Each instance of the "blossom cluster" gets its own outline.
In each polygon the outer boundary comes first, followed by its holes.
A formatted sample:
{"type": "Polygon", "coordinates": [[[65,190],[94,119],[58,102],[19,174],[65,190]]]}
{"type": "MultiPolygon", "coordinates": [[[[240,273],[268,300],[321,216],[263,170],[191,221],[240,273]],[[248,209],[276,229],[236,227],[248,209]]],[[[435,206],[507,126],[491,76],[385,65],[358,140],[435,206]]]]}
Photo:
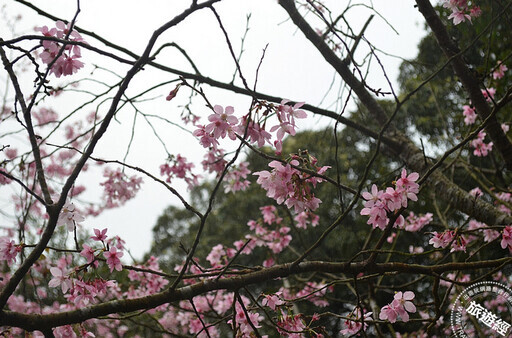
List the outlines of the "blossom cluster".
{"type": "Polygon", "coordinates": [[[357,334],[361,331],[366,331],[368,325],[365,321],[371,319],[372,312],[367,312],[363,309],[363,316],[359,307],[357,307],[349,314],[347,319],[343,322],[345,328],[340,331],[340,334],[344,335],[349,336],[357,334]]]}
{"type": "Polygon", "coordinates": [[[142,178],[134,176],[129,177],[125,174],[119,168],[114,171],[106,167],[103,176],[107,178],[107,180],[99,184],[104,187],[104,196],[106,200],[106,208],[114,208],[124,204],[127,201],[135,197],[140,188],[142,182],[142,178]]]}
{"type": "MultiPolygon", "coordinates": [[[[366,201],[363,208],[360,213],[362,215],[370,215],[367,223],[372,225],[375,228],[385,229],[389,222],[388,213],[398,210],[402,207],[407,207],[408,200],[417,201],[417,194],[419,191],[419,186],[416,182],[419,177],[418,173],[414,172],[408,175],[404,168],[401,173],[401,177],[395,182],[395,188],[387,187],[385,191],[380,189],[373,183],[371,192],[363,192],[362,196],[366,201]]],[[[404,218],[400,215],[395,222],[395,226],[403,226],[404,222],[404,218]]]]}
{"type": "Polygon", "coordinates": [[[466,252],[466,247],[468,243],[468,240],[466,236],[458,234],[455,230],[447,230],[441,233],[433,232],[433,237],[429,240],[429,244],[431,244],[436,248],[445,248],[449,245],[451,245],[451,252],[462,251],[466,252]]]}
{"type": "Polygon", "coordinates": [[[486,134],[484,131],[480,131],[477,136],[477,138],[471,141],[471,145],[474,149],[473,154],[478,157],[484,157],[488,155],[489,151],[491,151],[493,146],[493,142],[485,143],[484,140],[486,136],[486,134]]]}
{"type": "MultiPolygon", "coordinates": [[[[50,65],[53,63],[50,73],[52,73],[58,78],[62,76],[72,75],[85,65],[79,60],[81,57],[81,50],[78,45],[66,44],[61,55],[59,57],[59,53],[62,47],[58,42],[50,40],[42,40],[41,43],[44,49],[39,55],[41,59],[45,64],[50,65]]],[[[84,42],[84,41],[80,34],[75,30],[70,31],[71,25],[63,22],[59,20],[60,21],[56,21],[56,27],[50,29],[46,26],[36,27],[35,30],[41,32],[46,37],[53,37],[62,40],[67,39],[74,42],[84,42]]]]}
{"type": "Polygon", "coordinates": [[[467,0],[444,0],[443,7],[450,9],[452,12],[448,18],[448,19],[452,19],[454,24],[456,25],[467,20],[471,22],[472,18],[479,17],[482,13],[480,7],[475,5],[469,5],[467,0]]]}
{"type": "Polygon", "coordinates": [[[167,176],[166,181],[170,183],[174,177],[184,179],[190,189],[198,184],[199,178],[200,176],[192,173],[193,163],[187,161],[187,158],[179,154],[175,155],[177,156],[171,155],[168,160],[169,163],[165,163],[160,166],[160,174],[163,176],[167,176]]]}
{"type": "MultiPolygon", "coordinates": [[[[321,202],[314,194],[311,190],[324,179],[301,171],[295,168],[300,165],[298,159],[293,159],[288,163],[284,164],[276,159],[267,165],[273,169],[270,171],[262,171],[252,173],[258,177],[257,182],[263,189],[267,191],[266,196],[273,199],[279,204],[285,204],[289,209],[293,208],[296,213],[300,213],[306,211],[312,211],[316,210],[321,202]]],[[[318,175],[322,175],[330,166],[317,167],[315,161],[312,161],[318,175]]]]}

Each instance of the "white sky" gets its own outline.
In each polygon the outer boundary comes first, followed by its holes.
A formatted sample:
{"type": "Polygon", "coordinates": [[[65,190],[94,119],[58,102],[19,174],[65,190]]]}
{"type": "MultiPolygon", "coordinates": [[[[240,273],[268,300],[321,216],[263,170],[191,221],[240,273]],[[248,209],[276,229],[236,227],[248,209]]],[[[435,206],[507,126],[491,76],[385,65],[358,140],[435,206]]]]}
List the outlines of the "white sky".
{"type": "MultiPolygon", "coordinates": [[[[286,12],[273,0],[224,0],[216,7],[230,36],[236,52],[240,49],[240,38],[245,30],[246,14],[251,13],[250,30],[247,36],[241,68],[251,85],[254,80],[255,70],[264,47],[268,46],[258,80],[258,91],[315,105],[320,103],[333,78],[333,70],[320,58],[318,53],[292,24],[286,21],[286,12]]],[[[190,1],[153,0],[144,2],[131,0],[82,0],[77,25],[140,54],[152,32],[184,8],[190,1]]],[[[178,201],[164,189],[146,178],[137,198],[129,202],[122,208],[108,211],[96,218],[88,218],[83,224],[89,228],[109,228],[108,234],[122,236],[134,257],[139,258],[150,248],[152,236],[151,230],[164,208],[178,201]]],[[[229,83],[235,68],[227,49],[225,41],[212,13],[208,10],[202,10],[186,20],[183,24],[163,35],[157,44],[175,41],[189,53],[203,75],[229,83]]],[[[406,58],[413,58],[417,52],[416,46],[423,35],[423,20],[410,0],[375,0],[373,6],[400,34],[396,34],[379,16],[375,17],[365,35],[379,50],[406,58]]],[[[127,159],[128,164],[138,165],[158,176],[158,167],[165,161],[165,154],[148,126],[139,118],[132,150],[127,159]]],[[[133,110],[127,109],[118,114],[119,123],[114,122],[105,138],[100,143],[94,155],[112,159],[122,159],[129,140],[133,110]]],[[[202,147],[185,132],[167,125],[158,125],[158,129],[170,152],[180,153],[197,163],[202,159],[202,147]]],[[[169,103],[163,99],[174,86],[170,85],[156,91],[151,96],[162,96],[141,106],[145,112],[162,115],[179,123],[180,105],[187,101],[184,93],[169,103]]],[[[52,25],[50,21],[37,16],[29,9],[10,1],[0,0],[0,6],[6,6],[3,12],[10,16],[22,14],[23,18],[17,28],[18,32],[33,34],[33,26],[52,25]]],[[[248,110],[248,99],[203,85],[204,89],[213,104],[232,105],[240,116],[248,110]]],[[[136,76],[128,92],[133,95],[157,83],[173,79],[171,75],[147,69],[136,76]]],[[[76,8],[76,0],[39,0],[35,4],[56,16],[70,20],[76,8]]],[[[172,67],[192,71],[182,56],[170,50],[161,54],[156,61],[172,67]]],[[[357,7],[350,11],[348,17],[351,25],[357,33],[372,12],[366,7],[357,7]]],[[[96,198],[102,191],[97,185],[103,178],[98,179],[99,170],[80,176],[81,182],[87,184],[90,198],[96,198]]],[[[88,64],[98,63],[123,75],[128,68],[97,57],[89,52],[83,52],[83,61],[88,64]]],[[[395,81],[398,74],[399,59],[379,54],[391,80],[395,81]]],[[[79,101],[75,98],[46,104],[57,107],[62,116],[76,107],[79,101]]],[[[370,73],[369,84],[375,88],[387,89],[387,83],[376,66],[370,73]]],[[[321,106],[335,110],[330,104],[334,102],[340,81],[321,106]]],[[[196,114],[204,116],[209,113],[198,99],[193,109],[196,114]]],[[[328,121],[316,119],[308,121],[307,127],[324,126],[328,121]]],[[[4,188],[0,192],[0,208],[5,208],[8,191],[4,188]]],[[[93,79],[107,79],[111,84],[114,78],[97,71],[93,79]]],[[[344,6],[348,1],[326,0],[325,4],[344,6]]],[[[6,39],[11,35],[1,24],[0,37],[6,39]]],[[[89,76],[90,68],[79,73],[72,79],[89,76]]],[[[185,193],[185,185],[175,180],[174,187],[185,193]]],[[[200,173],[202,165],[196,164],[196,173],[200,173]]],[[[97,42],[86,38],[88,42],[101,47],[97,42]]],[[[70,81],[66,78],[59,80],[52,77],[52,81],[70,81]]],[[[30,86],[31,76],[25,85],[30,86]]]]}

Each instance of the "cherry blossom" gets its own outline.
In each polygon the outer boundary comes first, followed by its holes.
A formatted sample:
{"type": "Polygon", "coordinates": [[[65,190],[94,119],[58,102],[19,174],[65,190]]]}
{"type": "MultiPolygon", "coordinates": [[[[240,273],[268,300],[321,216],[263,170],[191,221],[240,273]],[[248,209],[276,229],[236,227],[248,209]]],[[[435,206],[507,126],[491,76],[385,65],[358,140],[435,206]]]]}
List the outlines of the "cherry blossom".
{"type": "Polygon", "coordinates": [[[93,230],[95,234],[95,235],[90,238],[94,240],[94,241],[98,241],[102,242],[107,238],[106,233],[108,229],[106,228],[105,228],[101,230],[94,228],[93,230]]]}
{"type": "Polygon", "coordinates": [[[114,246],[115,247],[111,247],[109,251],[106,251],[103,253],[106,259],[106,262],[109,267],[111,273],[114,269],[118,271],[122,271],[122,265],[120,259],[124,254],[123,252],[119,251],[116,250],[118,249],[114,246]]]}
{"type": "Polygon", "coordinates": [[[238,127],[237,132],[240,135],[244,135],[245,131],[251,143],[256,143],[259,148],[263,147],[266,143],[271,144],[270,140],[272,135],[263,128],[260,123],[254,121],[250,118],[247,126],[247,120],[248,120],[247,116],[243,116],[241,122],[238,127]]]}
{"type": "Polygon", "coordinates": [[[233,117],[234,109],[232,106],[228,106],[224,109],[221,105],[214,105],[214,114],[210,115],[208,119],[211,123],[205,126],[205,133],[213,133],[214,139],[225,138],[226,134],[228,135],[230,139],[235,140],[236,138],[233,127],[238,123],[238,118],[234,116],[233,117]]]}
{"type": "Polygon", "coordinates": [[[198,184],[199,176],[191,172],[194,167],[194,163],[188,162],[186,157],[185,157],[180,154],[175,155],[177,156],[172,156],[168,159],[169,163],[162,164],[160,167],[160,174],[163,176],[167,176],[166,181],[167,182],[171,183],[172,179],[175,177],[186,180],[185,181],[188,185],[189,189],[191,189],[198,184]]]}
{"type": "Polygon", "coordinates": [[[262,305],[270,307],[273,311],[275,311],[277,307],[282,305],[286,303],[281,299],[281,296],[282,292],[276,292],[275,294],[265,295],[262,301],[262,305]]]}
{"type": "Polygon", "coordinates": [[[85,220],[84,216],[78,211],[77,211],[73,202],[66,202],[63,207],[59,216],[57,224],[60,225],[66,226],[68,231],[72,232],[75,228],[76,225],[85,220]]]}
{"type": "Polygon", "coordinates": [[[504,228],[502,232],[502,239],[500,243],[502,248],[504,249],[508,247],[508,248],[512,253],[512,225],[509,225],[504,228]]]}
{"type": "Polygon", "coordinates": [[[431,244],[436,248],[444,248],[448,246],[452,242],[455,237],[455,231],[451,230],[447,230],[441,233],[433,232],[433,237],[429,240],[429,244],[431,244]]]}
{"type": "Polygon", "coordinates": [[[448,19],[453,19],[454,26],[458,24],[467,20],[470,22],[472,18],[480,17],[481,13],[480,7],[473,5],[472,3],[470,7],[467,0],[444,0],[443,7],[450,9],[453,12],[449,15],[448,19]]]}
{"type": "Polygon", "coordinates": [[[414,292],[410,291],[407,291],[403,293],[400,291],[395,294],[394,299],[392,303],[395,309],[402,319],[402,321],[407,322],[409,319],[409,313],[415,313],[416,309],[415,305],[411,302],[415,296],[414,292]]]}
{"type": "Polygon", "coordinates": [[[89,264],[93,262],[95,258],[95,250],[85,244],[83,244],[83,249],[80,253],[80,255],[81,255],[87,259],[87,263],[89,263],[89,264]]]}
{"type": "Polygon", "coordinates": [[[481,90],[482,94],[484,97],[488,102],[492,102],[494,98],[496,91],[496,89],[494,88],[486,88],[481,90]]]}
{"type": "Polygon", "coordinates": [[[16,245],[14,241],[8,237],[0,237],[0,260],[5,261],[6,261],[9,266],[15,261],[17,255],[21,250],[21,246],[16,245]]]}
{"type": "MultiPolygon", "coordinates": [[[[368,215],[370,216],[366,224],[370,224],[375,228],[379,228],[383,231],[389,222],[388,213],[397,210],[402,207],[407,207],[407,202],[409,199],[415,201],[417,200],[417,194],[419,191],[419,185],[415,182],[419,178],[419,174],[414,172],[408,175],[406,170],[404,168],[401,173],[401,177],[395,182],[395,188],[388,187],[385,192],[378,189],[376,185],[372,185],[371,192],[363,192],[362,196],[366,201],[363,208],[360,213],[362,215],[368,215]]],[[[405,221],[401,214],[396,220],[394,226],[402,227],[405,221]]]]}
{"type": "Polygon", "coordinates": [[[498,64],[496,68],[492,73],[493,79],[500,79],[504,77],[505,73],[508,69],[508,68],[503,62],[499,61],[496,63],[498,64]]]}
{"type": "Polygon", "coordinates": [[[142,178],[134,176],[129,177],[122,172],[119,168],[114,171],[106,168],[103,175],[108,180],[99,184],[104,187],[104,196],[106,200],[106,208],[113,208],[123,204],[127,201],[135,197],[140,188],[142,182],[142,178]]]}
{"type": "MultiPolygon", "coordinates": [[[[49,65],[53,63],[50,73],[52,73],[58,78],[63,75],[65,76],[74,74],[81,68],[85,65],[78,59],[81,58],[81,51],[79,45],[66,45],[62,54],[57,59],[57,56],[61,48],[60,44],[56,42],[48,40],[43,40],[41,43],[44,49],[39,56],[44,63],[49,65]]],[[[45,36],[53,36],[64,40],[69,34],[69,40],[77,42],[83,42],[84,40],[76,30],[70,31],[70,24],[66,24],[61,21],[56,21],[56,28],[48,29],[48,26],[36,27],[35,31],[40,31],[45,36]]]]}
{"type": "Polygon", "coordinates": [[[226,182],[224,190],[227,194],[229,192],[234,192],[242,190],[246,190],[250,183],[246,178],[252,172],[248,168],[249,162],[242,162],[236,166],[232,167],[230,171],[225,175],[224,180],[226,182]]]}
{"type": "Polygon", "coordinates": [[[475,109],[468,105],[464,105],[463,107],[464,123],[467,125],[471,125],[475,123],[477,116],[475,112],[475,109]]]}
{"type": "Polygon", "coordinates": [[[1,173],[6,173],[4,169],[0,168],[0,185],[6,185],[11,183],[13,181],[6,176],[1,173]]]}
{"type": "MultiPolygon", "coordinates": [[[[258,176],[257,182],[261,187],[267,191],[267,196],[274,199],[279,204],[284,203],[288,208],[293,209],[297,213],[307,210],[313,211],[317,209],[321,201],[313,195],[310,184],[315,187],[317,182],[322,182],[318,178],[312,177],[308,177],[303,173],[291,166],[298,166],[299,162],[295,159],[284,165],[279,161],[271,161],[268,166],[273,168],[271,172],[265,171],[254,172],[253,175],[258,176]]],[[[322,173],[330,167],[316,167],[317,173],[322,173]]]]}
{"type": "Polygon", "coordinates": [[[486,136],[486,134],[484,131],[480,131],[477,136],[477,138],[471,141],[471,146],[476,149],[474,149],[473,153],[474,155],[479,157],[483,157],[487,156],[489,151],[491,151],[493,146],[493,142],[489,142],[488,144],[484,143],[484,140],[486,136]]]}
{"type": "Polygon", "coordinates": [[[48,285],[51,287],[56,287],[60,285],[63,293],[66,294],[68,291],[72,286],[72,282],[69,278],[67,271],[58,267],[51,267],[50,271],[53,277],[49,282],[48,285]]]}
{"type": "Polygon", "coordinates": [[[381,309],[379,317],[382,320],[387,320],[392,323],[395,323],[399,315],[404,323],[409,321],[409,313],[415,313],[416,309],[415,305],[411,302],[415,295],[412,291],[407,291],[403,293],[401,291],[395,294],[394,299],[390,304],[386,305],[381,309]]]}
{"type": "Polygon", "coordinates": [[[364,314],[361,319],[361,310],[358,306],[348,315],[349,319],[346,319],[343,324],[345,328],[340,331],[340,334],[345,335],[349,335],[349,336],[357,334],[361,331],[366,331],[368,325],[365,321],[371,319],[372,312],[366,312],[364,309],[363,312],[364,314]],[[363,327],[363,322],[365,323],[363,327]]]}
{"type": "Polygon", "coordinates": [[[433,214],[431,213],[426,213],[425,215],[417,216],[412,212],[411,211],[408,217],[407,217],[405,221],[405,225],[404,229],[407,231],[414,232],[420,231],[423,227],[431,222],[433,218],[433,214]]]}

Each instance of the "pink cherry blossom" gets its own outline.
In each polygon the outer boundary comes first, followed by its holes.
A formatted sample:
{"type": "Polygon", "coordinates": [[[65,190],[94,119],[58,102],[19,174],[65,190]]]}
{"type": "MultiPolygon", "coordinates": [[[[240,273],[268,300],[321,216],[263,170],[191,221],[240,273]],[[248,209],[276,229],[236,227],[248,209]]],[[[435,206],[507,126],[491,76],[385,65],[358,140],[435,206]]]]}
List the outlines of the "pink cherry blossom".
{"type": "Polygon", "coordinates": [[[415,232],[421,230],[423,227],[431,222],[433,218],[433,214],[431,213],[426,213],[425,215],[417,216],[412,212],[410,212],[410,213],[406,220],[405,225],[405,229],[406,231],[415,232]]]}
{"type": "Polygon", "coordinates": [[[232,106],[228,106],[224,109],[221,105],[214,105],[214,114],[210,115],[208,119],[211,123],[205,126],[205,132],[209,133],[213,133],[213,136],[217,139],[221,138],[225,138],[226,134],[228,135],[230,139],[235,140],[236,138],[233,127],[238,123],[238,118],[234,116],[233,117],[234,109],[232,106]]]}
{"type": "Polygon", "coordinates": [[[33,111],[32,115],[40,126],[45,125],[49,123],[55,122],[57,121],[59,117],[57,113],[52,109],[41,108],[38,110],[33,111]]]}
{"type": "Polygon", "coordinates": [[[456,10],[452,12],[448,18],[449,19],[453,19],[453,21],[454,25],[458,25],[459,23],[464,22],[467,18],[467,20],[471,21],[471,16],[462,11],[458,10],[456,10]]]}
{"type": "Polygon", "coordinates": [[[250,142],[253,143],[257,143],[258,147],[263,147],[266,143],[271,144],[270,140],[272,135],[264,129],[260,124],[252,120],[249,121],[249,125],[247,126],[247,118],[248,117],[244,116],[241,123],[239,125],[237,131],[239,135],[243,135],[246,132],[250,142]],[[247,127],[247,131],[246,130],[247,127]]]}
{"type": "MultiPolygon", "coordinates": [[[[306,325],[303,320],[301,315],[292,315],[288,314],[279,318],[277,322],[278,327],[277,328],[279,333],[283,336],[290,336],[289,331],[296,332],[301,332],[306,329],[306,325]]],[[[303,336],[295,333],[293,337],[301,337],[303,336]]]]}
{"type": "Polygon", "coordinates": [[[118,249],[115,246],[111,247],[109,251],[106,251],[103,253],[106,259],[106,262],[110,269],[110,272],[113,272],[114,269],[118,271],[122,271],[122,265],[120,259],[124,254],[123,252],[119,251],[116,250],[118,249]]]}
{"type": "Polygon", "coordinates": [[[509,225],[504,228],[502,232],[502,239],[500,243],[502,248],[504,249],[508,247],[508,248],[512,253],[512,225],[509,225]]]}
{"type": "Polygon", "coordinates": [[[51,287],[56,287],[60,285],[63,293],[66,294],[68,291],[72,286],[72,282],[69,278],[67,271],[58,267],[51,267],[50,271],[53,277],[49,282],[48,285],[51,287]]]}
{"type": "Polygon", "coordinates": [[[59,216],[57,224],[60,225],[66,226],[68,231],[72,232],[75,228],[76,225],[85,220],[84,216],[80,212],[76,210],[75,205],[71,202],[66,202],[63,207],[59,216]]]}
{"type": "Polygon", "coordinates": [[[2,261],[6,261],[10,267],[15,260],[17,255],[21,250],[21,246],[17,245],[16,245],[14,241],[8,237],[0,237],[0,260],[2,261]]]}
{"type": "Polygon", "coordinates": [[[214,246],[206,258],[210,263],[212,267],[217,267],[222,265],[221,258],[226,255],[226,251],[224,249],[222,244],[217,244],[219,245],[214,246]]]}
{"type": "Polygon", "coordinates": [[[194,168],[194,164],[192,162],[188,162],[186,157],[185,157],[180,154],[175,155],[177,156],[172,156],[168,159],[169,163],[166,163],[160,166],[160,174],[163,176],[167,176],[166,182],[171,183],[172,179],[175,177],[182,179],[187,183],[189,189],[191,189],[198,184],[200,176],[192,173],[192,168],[194,168]]]}
{"type": "Polygon", "coordinates": [[[285,303],[281,298],[282,292],[276,292],[275,294],[265,295],[262,301],[262,305],[270,307],[273,311],[275,311],[277,306],[279,306],[285,304],[285,303]]]}
{"type": "Polygon", "coordinates": [[[494,98],[496,91],[496,89],[494,88],[486,88],[481,90],[482,94],[486,100],[491,103],[494,98]]]}
{"type": "Polygon", "coordinates": [[[398,313],[404,322],[406,322],[410,319],[408,313],[416,313],[416,306],[412,303],[412,299],[414,299],[415,295],[413,291],[407,291],[403,293],[400,291],[395,294],[394,299],[392,303],[398,313]]]}
{"type": "Polygon", "coordinates": [[[358,306],[348,316],[350,319],[345,320],[344,325],[345,328],[340,331],[340,334],[345,335],[353,335],[358,334],[361,330],[366,331],[368,324],[365,322],[370,319],[373,312],[366,312],[364,309],[363,312],[364,314],[361,319],[361,310],[358,306]],[[364,326],[362,325],[364,321],[364,326]]]}
{"type": "Polygon", "coordinates": [[[412,299],[414,299],[415,295],[412,291],[407,291],[402,293],[401,291],[396,293],[392,302],[386,306],[382,307],[379,317],[382,320],[387,320],[391,322],[391,323],[395,323],[399,315],[404,323],[409,321],[409,313],[416,313],[416,306],[412,303],[412,299]]]}
{"type": "Polygon", "coordinates": [[[94,228],[93,230],[95,234],[95,235],[90,238],[94,240],[95,241],[103,241],[107,238],[106,233],[108,229],[106,228],[100,231],[99,229],[94,228]]]}
{"type": "Polygon", "coordinates": [[[471,141],[471,146],[476,149],[474,149],[473,153],[474,155],[479,157],[483,157],[487,156],[489,151],[491,151],[493,146],[493,142],[489,142],[488,144],[484,143],[484,139],[486,135],[485,131],[480,131],[477,136],[477,138],[471,141]]]}
{"type": "Polygon", "coordinates": [[[395,323],[398,317],[398,313],[391,303],[381,308],[380,314],[379,315],[379,319],[383,320],[387,320],[392,323],[395,323]]]}
{"type": "Polygon", "coordinates": [[[0,168],[0,185],[6,185],[11,183],[13,181],[6,176],[1,173],[7,173],[4,169],[0,168]]]}
{"type": "Polygon", "coordinates": [[[496,81],[496,79],[500,79],[504,77],[505,73],[508,69],[508,68],[505,64],[500,61],[497,61],[498,65],[497,67],[492,74],[493,77],[496,81]]]}
{"type": "Polygon", "coordinates": [[[76,338],[77,336],[73,329],[74,328],[70,325],[66,325],[64,326],[60,326],[53,329],[53,333],[56,338],[76,338]]]}
{"type": "Polygon", "coordinates": [[[205,148],[212,148],[215,150],[219,144],[219,143],[212,133],[205,130],[205,126],[198,126],[199,129],[196,129],[193,133],[193,135],[200,138],[200,144],[205,148]]]}
{"type": "Polygon", "coordinates": [[[452,252],[461,251],[466,252],[466,247],[468,243],[468,239],[467,237],[462,235],[458,235],[452,243],[450,252],[452,252]]]}
{"type": "Polygon", "coordinates": [[[451,230],[447,230],[442,233],[433,232],[433,237],[429,240],[429,244],[431,244],[436,248],[444,248],[448,246],[453,240],[455,237],[455,231],[451,230]]]}
{"type": "Polygon", "coordinates": [[[477,116],[475,110],[475,109],[468,105],[464,105],[463,108],[464,121],[466,125],[471,125],[475,123],[477,116]]]}
{"type": "Polygon", "coordinates": [[[129,177],[118,168],[114,171],[108,168],[104,170],[103,176],[107,178],[107,180],[99,184],[104,187],[104,197],[106,200],[106,208],[114,208],[124,204],[129,200],[135,197],[140,188],[142,182],[142,178],[134,176],[129,177]]]}
{"type": "MultiPolygon", "coordinates": [[[[406,198],[417,202],[417,198],[416,194],[419,193],[419,185],[415,182],[419,179],[419,174],[415,172],[412,173],[407,176],[407,172],[404,168],[401,173],[401,178],[396,181],[396,189],[398,190],[406,196],[406,198]]],[[[408,202],[405,202],[405,206],[402,202],[402,206],[406,207],[408,202]]]]}
{"type": "Polygon", "coordinates": [[[95,258],[95,252],[92,248],[85,244],[82,245],[84,249],[80,252],[80,255],[86,258],[88,264],[92,263],[95,258]]]}
{"type": "MultiPolygon", "coordinates": [[[[81,51],[79,45],[67,45],[63,53],[57,58],[61,48],[60,44],[53,41],[45,40],[41,42],[44,49],[40,54],[40,57],[43,62],[48,65],[53,63],[50,73],[52,73],[58,78],[63,75],[65,76],[74,74],[85,65],[78,59],[81,58],[81,51]]],[[[56,21],[56,29],[54,28],[50,29],[46,26],[36,28],[36,31],[40,31],[45,36],[54,36],[60,39],[68,38],[70,41],[83,42],[81,35],[76,30],[70,31],[70,24],[66,24],[61,21],[56,21]]]]}
{"type": "Polygon", "coordinates": [[[246,180],[248,174],[252,173],[248,168],[249,162],[243,162],[236,166],[230,168],[232,169],[225,174],[224,181],[226,182],[224,190],[226,193],[246,190],[249,185],[250,185],[250,181],[246,180]]]}

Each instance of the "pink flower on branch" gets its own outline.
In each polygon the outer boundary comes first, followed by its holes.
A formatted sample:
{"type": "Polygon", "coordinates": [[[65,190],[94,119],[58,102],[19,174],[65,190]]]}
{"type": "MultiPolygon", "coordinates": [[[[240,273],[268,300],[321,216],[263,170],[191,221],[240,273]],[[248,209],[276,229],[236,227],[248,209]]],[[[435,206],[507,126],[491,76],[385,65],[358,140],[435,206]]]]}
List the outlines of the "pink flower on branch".
{"type": "Polygon", "coordinates": [[[468,105],[464,105],[463,108],[464,121],[466,125],[471,125],[475,123],[477,116],[475,112],[475,109],[468,105]]]}
{"type": "Polygon", "coordinates": [[[188,188],[191,189],[198,184],[199,176],[192,173],[192,169],[195,165],[191,162],[188,162],[186,157],[184,157],[179,154],[175,155],[177,156],[172,155],[168,160],[169,163],[162,164],[160,167],[160,174],[163,176],[167,176],[166,182],[171,183],[172,179],[175,177],[182,179],[188,184],[188,188]]]}
{"type": "Polygon", "coordinates": [[[68,291],[72,286],[72,282],[67,274],[67,270],[56,267],[49,268],[52,275],[54,277],[49,281],[48,286],[52,287],[56,287],[60,285],[63,293],[66,294],[68,291]]]}
{"type": "Polygon", "coordinates": [[[84,216],[80,212],[76,210],[75,205],[71,202],[66,202],[63,207],[59,216],[57,224],[66,226],[68,231],[72,232],[75,228],[76,225],[85,220],[84,216]]]}
{"type": "Polygon", "coordinates": [[[368,325],[365,321],[372,319],[371,316],[374,312],[367,312],[363,309],[364,314],[361,319],[361,309],[358,307],[351,312],[348,316],[350,319],[345,320],[344,325],[344,329],[339,332],[343,335],[355,335],[362,331],[366,331],[368,325]],[[362,325],[364,321],[364,326],[362,325]]]}
{"type": "MultiPolygon", "coordinates": [[[[419,177],[418,173],[414,172],[408,175],[406,170],[402,169],[401,176],[395,183],[395,188],[388,187],[385,192],[378,189],[375,184],[372,185],[371,192],[363,192],[362,196],[366,201],[363,208],[359,214],[370,216],[366,224],[370,224],[375,228],[385,229],[389,222],[388,213],[398,210],[402,207],[407,207],[409,200],[417,201],[416,193],[419,193],[419,185],[415,182],[419,177]]],[[[394,226],[398,226],[402,227],[404,223],[404,218],[400,215],[395,222],[394,226]]]]}
{"type": "Polygon", "coordinates": [[[114,269],[118,271],[122,271],[122,265],[120,259],[124,254],[123,252],[119,251],[116,250],[118,249],[115,246],[111,247],[109,251],[106,251],[103,253],[106,259],[106,262],[110,269],[110,272],[113,272],[114,269]]]}
{"type": "Polygon", "coordinates": [[[114,208],[124,204],[129,200],[135,197],[140,188],[142,182],[142,178],[134,176],[129,177],[120,170],[119,168],[113,171],[106,167],[103,176],[107,178],[107,180],[99,184],[104,187],[104,196],[106,200],[106,208],[114,208]]]}
{"type": "Polygon", "coordinates": [[[483,131],[479,131],[477,138],[471,141],[471,146],[476,149],[474,149],[473,154],[474,155],[478,157],[484,157],[488,155],[489,151],[491,151],[493,146],[493,142],[489,142],[488,144],[484,143],[484,140],[487,134],[483,131]]]}
{"type": "Polygon", "coordinates": [[[87,259],[87,263],[89,264],[93,262],[95,258],[95,250],[85,244],[82,245],[84,249],[79,254],[87,259]]]}
{"type": "Polygon", "coordinates": [[[94,231],[95,235],[90,238],[96,241],[100,241],[102,242],[107,238],[106,233],[108,229],[106,228],[105,228],[102,230],[96,229],[96,228],[92,230],[94,231]]]}
{"type": "Polygon", "coordinates": [[[270,307],[273,311],[275,311],[277,307],[282,305],[286,303],[281,299],[282,292],[277,292],[274,294],[264,295],[264,297],[262,301],[262,305],[270,307]]]}
{"type": "Polygon", "coordinates": [[[395,323],[399,315],[404,323],[409,321],[409,313],[416,313],[416,308],[412,301],[416,295],[411,291],[407,291],[403,293],[401,292],[396,293],[393,301],[389,304],[382,307],[379,317],[382,320],[387,320],[392,323],[395,323]]]}
{"type": "Polygon", "coordinates": [[[504,249],[508,247],[508,248],[512,254],[512,225],[509,225],[504,228],[502,232],[502,239],[500,243],[502,248],[504,249]]]}
{"type": "Polygon", "coordinates": [[[234,116],[233,117],[234,109],[232,106],[228,106],[224,109],[221,105],[214,105],[214,114],[210,115],[208,119],[211,123],[205,126],[205,133],[213,133],[214,139],[225,138],[226,134],[228,135],[230,139],[235,140],[236,138],[233,127],[238,123],[238,118],[234,116]]]}
{"type": "MultiPolygon", "coordinates": [[[[61,47],[60,43],[48,40],[43,40],[41,43],[44,49],[39,56],[44,63],[49,65],[53,63],[50,73],[52,73],[58,78],[63,75],[65,76],[74,74],[85,65],[82,62],[78,60],[81,56],[81,51],[79,45],[66,45],[65,49],[57,59],[61,47]]],[[[56,28],[48,29],[48,26],[36,27],[35,30],[41,32],[44,36],[51,37],[55,37],[61,39],[67,38],[71,41],[78,42],[83,42],[83,39],[79,33],[75,30],[70,31],[70,24],[66,24],[61,21],[56,21],[56,28]]]]}
{"type": "Polygon", "coordinates": [[[508,69],[508,68],[505,64],[500,61],[498,61],[498,65],[492,74],[494,80],[499,79],[500,79],[504,77],[505,73],[508,69]]]}
{"type": "Polygon", "coordinates": [[[16,258],[17,254],[20,252],[22,247],[20,245],[16,245],[14,241],[7,237],[0,237],[0,260],[2,261],[6,261],[8,266],[12,265],[12,264],[16,258]]]}
{"type": "MultiPolygon", "coordinates": [[[[267,171],[263,171],[252,173],[258,177],[257,182],[261,187],[267,191],[267,196],[276,200],[279,205],[283,203],[289,208],[293,208],[296,213],[304,211],[312,211],[316,210],[321,202],[314,194],[311,188],[316,186],[317,183],[322,181],[321,179],[310,175],[292,167],[299,165],[299,161],[295,159],[284,165],[279,161],[273,161],[269,163],[269,167],[273,168],[271,172],[267,171]]],[[[318,174],[324,173],[329,167],[315,167],[318,174]]]]}

